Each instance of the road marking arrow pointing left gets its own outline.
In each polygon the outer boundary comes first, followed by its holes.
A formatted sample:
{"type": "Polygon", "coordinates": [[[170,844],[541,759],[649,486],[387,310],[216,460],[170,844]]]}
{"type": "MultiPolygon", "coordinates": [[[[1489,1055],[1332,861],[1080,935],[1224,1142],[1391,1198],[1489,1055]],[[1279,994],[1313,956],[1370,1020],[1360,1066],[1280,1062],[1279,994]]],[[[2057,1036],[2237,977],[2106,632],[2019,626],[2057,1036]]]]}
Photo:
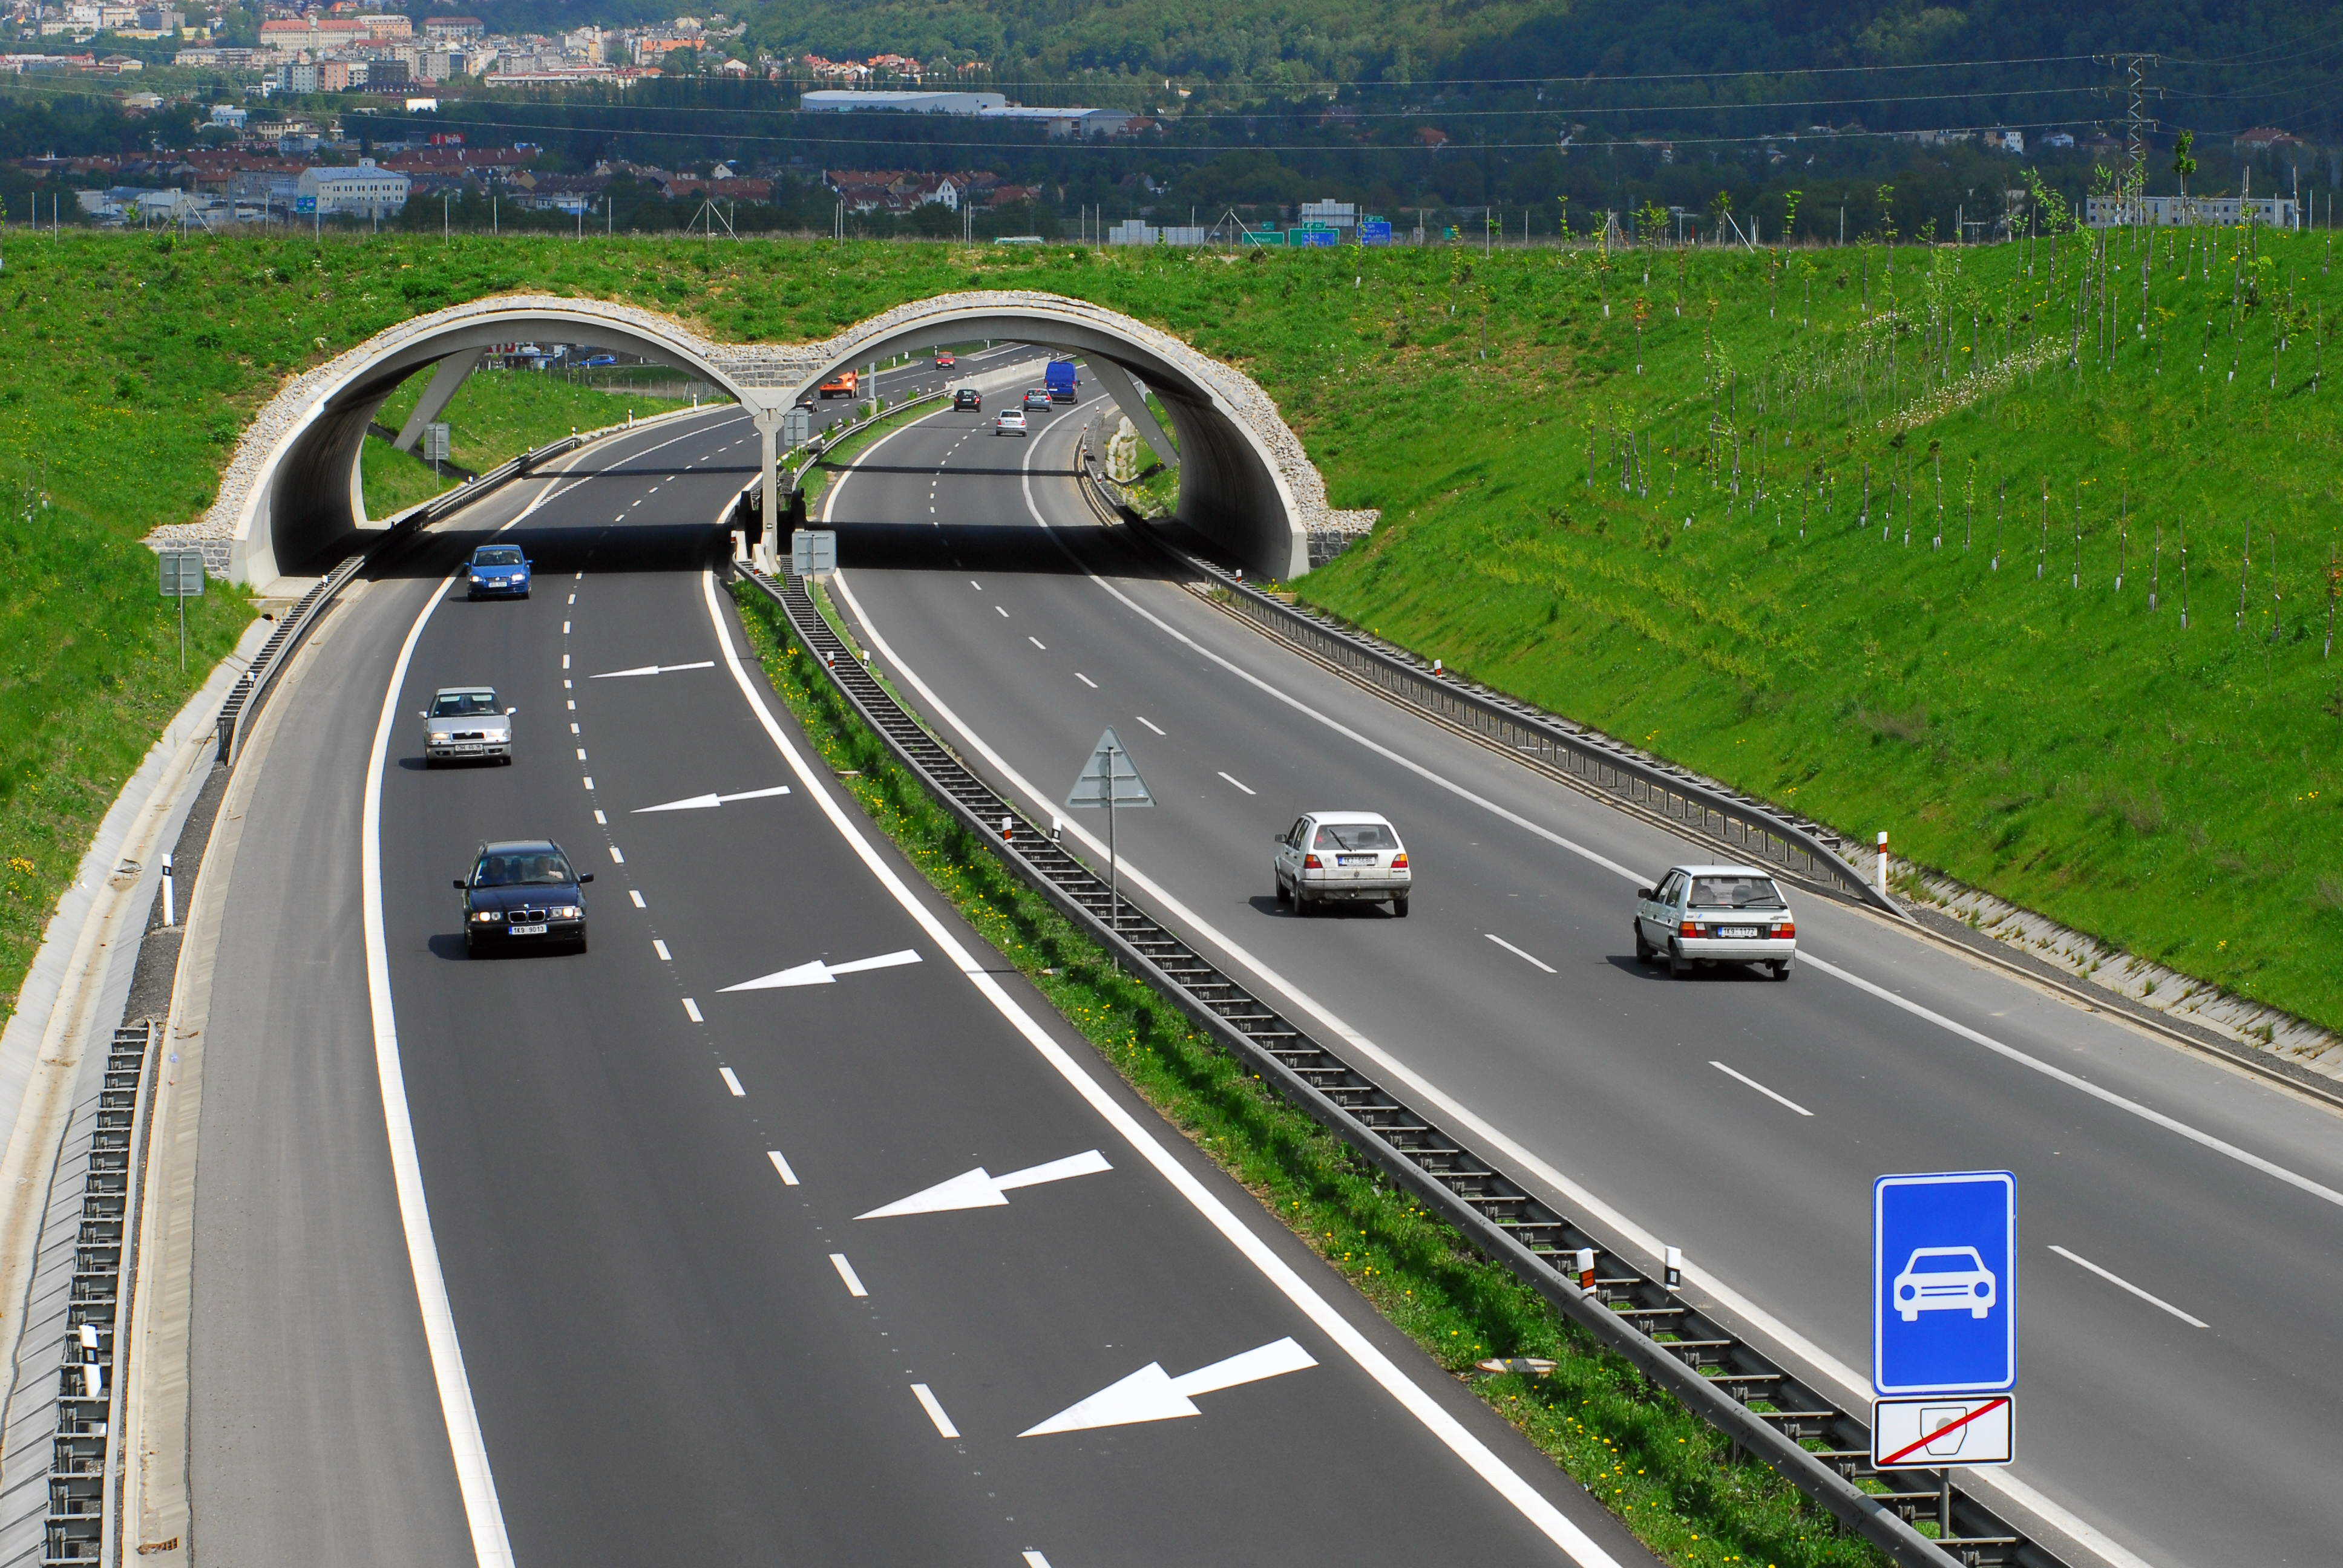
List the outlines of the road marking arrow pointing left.
{"type": "Polygon", "coordinates": [[[1093,1151],[995,1177],[980,1167],[857,1217],[863,1220],[1007,1205],[1006,1191],[1111,1171],[1111,1167],[1100,1151],[1093,1151]]]}
{"type": "Polygon", "coordinates": [[[836,964],[815,960],[721,989],[728,992],[834,983],[836,976],[920,962],[917,950],[905,950],[896,952],[836,964]]]}
{"type": "Polygon", "coordinates": [[[672,666],[652,665],[596,674],[589,678],[597,679],[657,675],[713,667],[713,660],[703,660],[672,666]]]}
{"type": "Polygon", "coordinates": [[[791,791],[789,786],[779,786],[766,789],[727,794],[709,793],[644,808],[634,809],[632,814],[719,808],[725,803],[789,795],[791,791]]]}
{"type": "Polygon", "coordinates": [[[1180,1418],[1202,1414],[1191,1397],[1313,1367],[1318,1363],[1293,1339],[1288,1337],[1173,1379],[1157,1363],[1151,1364],[1019,1434],[1027,1437],[1180,1418]]]}

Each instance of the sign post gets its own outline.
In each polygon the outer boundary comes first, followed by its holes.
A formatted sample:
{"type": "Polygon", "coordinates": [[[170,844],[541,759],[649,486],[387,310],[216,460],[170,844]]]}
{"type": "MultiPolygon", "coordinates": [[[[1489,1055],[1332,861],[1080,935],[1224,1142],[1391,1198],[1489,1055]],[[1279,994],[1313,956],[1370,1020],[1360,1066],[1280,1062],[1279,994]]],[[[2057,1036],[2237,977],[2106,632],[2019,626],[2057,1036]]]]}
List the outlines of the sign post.
{"type": "Polygon", "coordinates": [[[1119,807],[1152,807],[1151,796],[1111,726],[1103,731],[1065,800],[1071,809],[1105,809],[1108,812],[1110,863],[1110,929],[1120,931],[1119,869],[1115,834],[1115,808],[1119,807]]]}
{"type": "Polygon", "coordinates": [[[431,422],[426,424],[422,434],[425,457],[433,463],[435,477],[439,477],[441,466],[450,457],[450,426],[445,422],[431,422]]]}
{"type": "Polygon", "coordinates": [[[1940,1471],[1940,1533],[1952,1537],[1951,1471],[1954,1465],[2006,1464],[2014,1461],[2015,1428],[2016,1255],[2015,1177],[2006,1171],[1881,1176],[1875,1183],[1872,1309],[1875,1390],[1872,1462],[1878,1471],[1935,1469],[1940,1471]]]}
{"type": "Polygon", "coordinates": [[[160,596],[174,598],[178,602],[179,662],[182,674],[186,668],[185,649],[186,599],[204,595],[206,579],[203,555],[199,548],[166,548],[158,551],[160,596]]]}

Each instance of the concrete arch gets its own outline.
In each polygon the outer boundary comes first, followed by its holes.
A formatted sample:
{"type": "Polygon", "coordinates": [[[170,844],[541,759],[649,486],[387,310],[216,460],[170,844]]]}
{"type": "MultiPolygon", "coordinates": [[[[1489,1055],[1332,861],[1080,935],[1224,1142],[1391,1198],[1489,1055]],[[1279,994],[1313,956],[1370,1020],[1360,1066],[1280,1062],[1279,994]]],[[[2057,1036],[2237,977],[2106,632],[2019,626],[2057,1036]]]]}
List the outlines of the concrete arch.
{"type": "Polygon", "coordinates": [[[261,411],[230,458],[217,498],[202,523],[158,530],[156,542],[202,543],[233,578],[264,586],[367,527],[357,464],[365,434],[384,400],[402,381],[427,365],[442,367],[411,425],[418,426],[488,345],[541,337],[618,347],[710,381],[748,407],[766,437],[767,471],[781,411],[834,370],[934,342],[992,337],[1078,352],[1143,430],[1151,420],[1126,377],[1142,379],[1171,414],[1182,453],[1180,516],[1257,573],[1291,578],[1309,569],[1312,534],[1358,532],[1374,514],[1337,514],[1328,507],[1322,480],[1266,395],[1250,377],[1147,324],[1078,299],[1026,291],[971,291],[902,305],[817,344],[723,346],[659,313],[603,301],[538,295],[497,296],[427,313],[395,326],[289,382],[261,411]]]}

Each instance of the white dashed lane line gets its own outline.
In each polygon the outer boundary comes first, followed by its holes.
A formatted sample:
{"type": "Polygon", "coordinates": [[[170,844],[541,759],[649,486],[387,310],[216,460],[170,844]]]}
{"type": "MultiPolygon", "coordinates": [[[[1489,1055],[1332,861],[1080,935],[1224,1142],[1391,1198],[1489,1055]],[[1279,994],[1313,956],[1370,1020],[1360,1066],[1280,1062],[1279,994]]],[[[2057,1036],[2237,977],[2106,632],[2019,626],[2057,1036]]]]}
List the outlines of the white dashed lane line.
{"type": "Polygon", "coordinates": [[[1722,1072],[1801,1116],[1812,1118],[1812,1111],[1755,1080],[1720,1061],[1712,1060],[1711,1065],[1722,1072]]]}
{"type": "Polygon", "coordinates": [[[995,605],[996,612],[1004,618],[1009,618],[1009,614],[1004,608],[995,605]]]}
{"type": "Polygon", "coordinates": [[[869,1292],[860,1281],[846,1255],[840,1253],[830,1253],[829,1257],[850,1295],[857,1298],[867,1298],[869,1292]]]}
{"type": "Polygon", "coordinates": [[[629,898],[634,907],[638,909],[647,909],[647,903],[639,891],[635,890],[629,890],[629,898]]]}
{"type": "Polygon", "coordinates": [[[1046,646],[1029,633],[1028,639],[1037,649],[1047,651],[1046,646]]]}
{"type": "Polygon", "coordinates": [[[798,1177],[780,1151],[768,1151],[769,1159],[785,1185],[793,1187],[799,1184],[798,1177]]]}
{"type": "Polygon", "coordinates": [[[1088,687],[1098,689],[1098,683],[1081,672],[1075,672],[1076,678],[1088,687]]]}
{"type": "Polygon", "coordinates": [[[663,961],[672,961],[670,952],[663,940],[655,939],[653,944],[655,951],[659,959],[663,961]]]}
{"type": "Polygon", "coordinates": [[[1258,792],[1247,786],[1224,770],[1218,770],[1218,776],[1249,796],[1253,796],[1258,792]]]}
{"type": "Polygon", "coordinates": [[[1557,972],[1554,969],[1522,949],[1493,933],[1483,933],[1487,940],[1546,973],[1553,974],[1557,972]]]}
{"type": "Polygon", "coordinates": [[[1135,715],[1136,720],[1159,736],[1165,736],[1167,732],[1142,715],[1135,715]]]}

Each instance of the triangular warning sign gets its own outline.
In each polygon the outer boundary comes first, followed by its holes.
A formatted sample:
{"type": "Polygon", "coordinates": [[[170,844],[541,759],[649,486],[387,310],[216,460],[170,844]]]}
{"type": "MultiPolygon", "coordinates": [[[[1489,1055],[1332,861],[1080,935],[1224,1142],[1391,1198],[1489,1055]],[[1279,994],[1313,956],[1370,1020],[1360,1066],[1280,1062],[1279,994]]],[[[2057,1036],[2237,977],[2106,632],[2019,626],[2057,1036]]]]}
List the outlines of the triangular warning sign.
{"type": "Polygon", "coordinates": [[[1154,801],[1111,726],[1104,729],[1065,801],[1068,807],[1079,809],[1151,807],[1154,801]]]}

